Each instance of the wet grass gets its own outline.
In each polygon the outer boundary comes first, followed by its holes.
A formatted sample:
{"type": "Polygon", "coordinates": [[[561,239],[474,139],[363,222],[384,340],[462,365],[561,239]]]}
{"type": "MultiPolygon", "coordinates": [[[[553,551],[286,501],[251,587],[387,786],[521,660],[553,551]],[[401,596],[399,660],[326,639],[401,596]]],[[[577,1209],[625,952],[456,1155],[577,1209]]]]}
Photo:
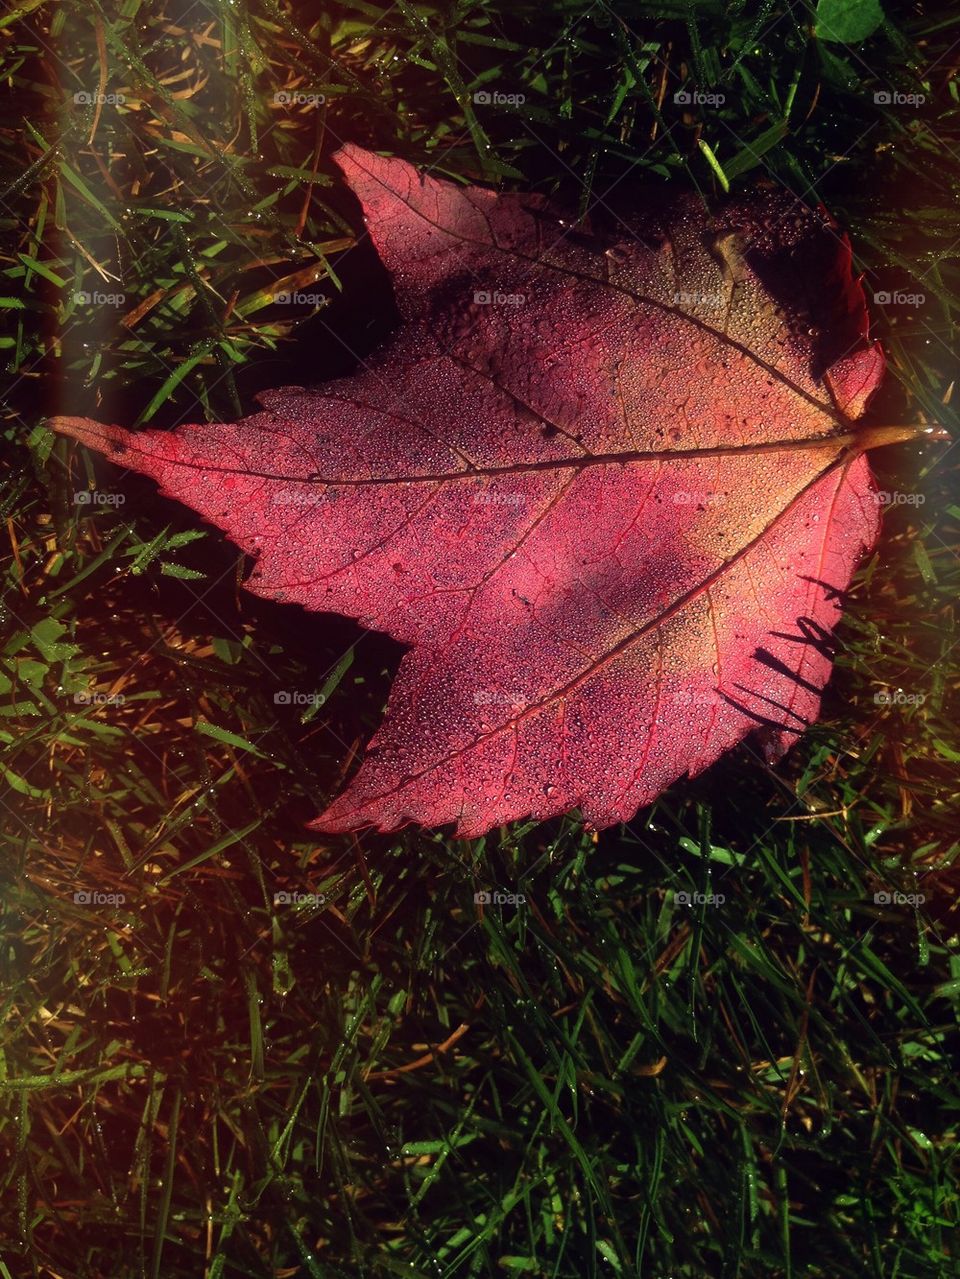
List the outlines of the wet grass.
{"type": "Polygon", "coordinates": [[[925,297],[871,308],[892,369],[874,420],[936,422],[955,435],[957,101],[953,21],[946,7],[886,5],[882,24],[860,3],[782,4],[397,3],[26,3],[0,14],[0,187],[5,543],[0,660],[1,825],[0,1277],[269,1276],[797,1277],[931,1279],[956,1273],[958,1055],[958,498],[956,454],[939,442],[878,452],[876,470],[891,500],[882,541],[852,589],[823,721],[773,770],[748,743],[697,780],[677,785],[625,829],[591,837],[573,820],[507,829],[472,844],[430,833],[308,841],[302,825],[332,793],[379,717],[399,650],[337,618],[305,616],[243,594],[244,562],[215,530],[42,430],[55,411],[166,425],[247,411],[258,388],[347,372],[395,323],[389,289],[328,156],[347,138],[459,177],[575,196],[584,212],[636,180],[674,178],[711,198],[773,182],[825,203],[849,232],[869,291],[925,297]],[[324,305],[275,305],[280,289],[322,293],[324,305]],[[524,902],[477,906],[479,891],[522,895],[524,902]],[[482,93],[524,96],[523,104],[474,101],[482,93]],[[685,904],[676,894],[722,897],[720,904],[685,904]]]}

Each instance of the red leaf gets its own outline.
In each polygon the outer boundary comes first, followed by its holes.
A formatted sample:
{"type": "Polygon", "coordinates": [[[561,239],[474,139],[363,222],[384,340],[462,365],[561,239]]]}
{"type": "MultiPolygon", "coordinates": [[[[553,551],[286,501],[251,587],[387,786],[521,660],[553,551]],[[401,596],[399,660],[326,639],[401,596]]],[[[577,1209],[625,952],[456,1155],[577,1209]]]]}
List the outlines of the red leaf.
{"type": "Polygon", "coordinates": [[[817,715],[841,593],[878,527],[877,506],[863,449],[878,438],[852,427],[883,374],[883,354],[868,342],[863,293],[851,274],[850,251],[828,220],[785,195],[732,204],[711,218],[692,200],[611,215],[602,226],[573,228],[543,198],[460,188],[350,146],[336,158],[363,205],[372,239],[393,277],[404,325],[392,345],[356,375],[309,390],[292,386],[260,395],[263,410],[237,423],[131,433],[84,419],[57,418],[55,427],[148,476],[260,558],[248,588],[264,596],[346,614],[411,646],[400,666],[383,723],[351,785],[314,824],[322,831],[454,822],[463,837],[527,815],[545,819],[576,807],[597,828],[629,818],[682,774],[696,774],[759,725],[770,758],[784,751],[817,715]]]}

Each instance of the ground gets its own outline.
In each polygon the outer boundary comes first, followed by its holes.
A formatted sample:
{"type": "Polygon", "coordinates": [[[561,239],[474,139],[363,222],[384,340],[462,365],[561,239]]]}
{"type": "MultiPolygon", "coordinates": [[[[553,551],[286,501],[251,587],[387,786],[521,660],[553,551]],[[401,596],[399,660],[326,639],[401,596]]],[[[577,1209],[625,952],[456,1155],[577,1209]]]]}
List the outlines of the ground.
{"type": "Polygon", "coordinates": [[[0,684],[3,1026],[0,1059],[0,1277],[185,1276],[584,1276],[931,1279],[956,1273],[957,1008],[958,521],[953,360],[957,312],[957,28],[947,8],[852,1],[608,5],[579,0],[373,5],[207,0],[191,5],[28,0],[0,16],[4,387],[4,631],[0,684]],[[504,829],[472,843],[421,831],[393,837],[308,838],[303,823],[328,800],[380,718],[399,648],[329,615],[309,617],[242,592],[245,565],[230,544],[143,482],[109,469],[43,428],[55,412],[166,426],[248,412],[257,389],[349,372],[395,325],[389,289],[329,156],[347,139],[459,178],[564,196],[586,213],[617,186],[671,179],[714,200],[774,184],[827,207],[850,236],[890,372],[871,421],[928,424],[948,434],[876,453],[878,483],[889,496],[882,538],[851,589],[822,721],[775,767],[750,742],[619,829],[592,835],[575,819],[504,829]],[[319,300],[276,304],[279,288],[319,300]],[[482,891],[524,897],[477,906],[482,891]]]}

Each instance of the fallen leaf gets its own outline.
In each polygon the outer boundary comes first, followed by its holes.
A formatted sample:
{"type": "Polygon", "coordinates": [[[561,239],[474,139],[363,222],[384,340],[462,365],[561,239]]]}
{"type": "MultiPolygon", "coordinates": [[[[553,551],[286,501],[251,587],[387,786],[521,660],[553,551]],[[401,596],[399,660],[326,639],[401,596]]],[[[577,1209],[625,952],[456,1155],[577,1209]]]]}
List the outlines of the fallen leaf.
{"type": "Polygon", "coordinates": [[[877,535],[878,510],[864,448],[911,432],[854,426],[884,372],[846,243],[823,212],[768,192],[709,214],[696,201],[655,191],[583,226],[572,225],[541,196],[504,194],[420,176],[410,165],[348,146],[335,157],[362,206],[374,244],[392,275],[403,325],[392,344],[351,378],[261,393],[262,411],[233,424],[131,432],[77,418],[55,418],[54,428],[149,476],[259,559],[247,588],[270,598],[346,615],[407,645],[382,723],[353,782],[313,825],[323,831],[453,823],[465,838],[526,816],[544,819],[577,808],[594,828],[628,819],[678,777],[698,773],[755,729],[773,760],[815,719],[831,665],[830,636],[857,560],[877,535]]]}

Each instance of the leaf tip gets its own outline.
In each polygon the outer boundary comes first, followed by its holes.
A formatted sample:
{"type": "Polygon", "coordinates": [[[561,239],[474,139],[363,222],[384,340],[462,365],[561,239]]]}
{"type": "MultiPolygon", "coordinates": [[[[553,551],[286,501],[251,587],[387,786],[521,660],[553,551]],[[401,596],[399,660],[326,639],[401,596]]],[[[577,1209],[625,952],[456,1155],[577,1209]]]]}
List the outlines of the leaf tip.
{"type": "Polygon", "coordinates": [[[47,427],[56,434],[72,438],[94,450],[111,457],[121,456],[126,450],[127,446],[128,432],[119,426],[102,424],[90,419],[81,417],[56,415],[47,419],[47,427]]]}

